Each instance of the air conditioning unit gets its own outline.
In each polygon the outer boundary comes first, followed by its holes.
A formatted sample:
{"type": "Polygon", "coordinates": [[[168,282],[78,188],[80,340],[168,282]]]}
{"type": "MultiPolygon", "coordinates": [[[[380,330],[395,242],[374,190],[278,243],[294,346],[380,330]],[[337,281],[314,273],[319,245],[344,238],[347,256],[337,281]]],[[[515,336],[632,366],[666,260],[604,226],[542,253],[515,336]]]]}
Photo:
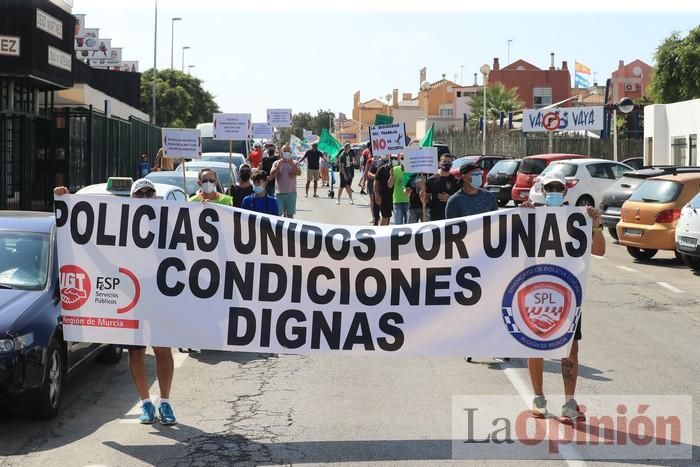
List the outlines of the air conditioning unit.
{"type": "Polygon", "coordinates": [[[625,92],[631,92],[635,91],[636,86],[634,85],[636,84],[625,84],[624,87],[625,92]]]}

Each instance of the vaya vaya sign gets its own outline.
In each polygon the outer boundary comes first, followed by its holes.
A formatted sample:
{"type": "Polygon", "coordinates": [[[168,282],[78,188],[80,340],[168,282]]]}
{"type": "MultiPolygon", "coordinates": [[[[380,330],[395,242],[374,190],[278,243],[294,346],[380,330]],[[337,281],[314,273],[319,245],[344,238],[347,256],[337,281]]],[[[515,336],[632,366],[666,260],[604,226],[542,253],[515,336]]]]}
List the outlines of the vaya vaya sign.
{"type": "Polygon", "coordinates": [[[372,154],[380,156],[391,154],[402,153],[406,147],[407,141],[405,127],[405,123],[394,123],[396,124],[381,125],[370,127],[370,139],[372,146],[372,154]]]}
{"type": "Polygon", "coordinates": [[[523,111],[523,124],[522,131],[527,132],[568,131],[602,131],[604,127],[604,106],[596,106],[594,107],[580,107],[526,110],[523,111]]]}
{"type": "Polygon", "coordinates": [[[214,204],[67,195],[55,199],[64,337],[71,341],[298,354],[335,353],[374,355],[442,355],[457,356],[562,357],[568,355],[580,316],[590,258],[591,220],[583,208],[567,207],[506,210],[458,219],[389,227],[330,225],[262,214],[214,204]]]}

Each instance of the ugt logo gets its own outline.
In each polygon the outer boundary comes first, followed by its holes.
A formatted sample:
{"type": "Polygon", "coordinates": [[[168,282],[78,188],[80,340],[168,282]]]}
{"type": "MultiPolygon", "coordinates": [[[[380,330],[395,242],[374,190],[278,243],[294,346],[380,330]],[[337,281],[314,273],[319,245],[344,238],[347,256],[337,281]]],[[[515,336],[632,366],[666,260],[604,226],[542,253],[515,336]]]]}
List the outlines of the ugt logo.
{"type": "Polygon", "coordinates": [[[62,308],[67,311],[72,311],[81,308],[88,301],[91,290],[91,284],[90,279],[86,272],[78,266],[72,265],[64,265],[59,272],[59,282],[62,308]]]}

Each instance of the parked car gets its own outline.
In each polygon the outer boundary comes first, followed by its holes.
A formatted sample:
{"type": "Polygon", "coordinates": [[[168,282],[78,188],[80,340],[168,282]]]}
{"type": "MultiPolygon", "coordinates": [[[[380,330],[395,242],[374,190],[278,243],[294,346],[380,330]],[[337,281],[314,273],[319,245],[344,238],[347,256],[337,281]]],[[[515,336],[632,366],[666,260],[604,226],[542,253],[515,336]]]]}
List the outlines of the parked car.
{"type": "MultiPolygon", "coordinates": [[[[198,172],[205,168],[211,169],[215,172],[220,183],[223,187],[228,187],[230,182],[234,186],[238,181],[238,169],[234,166],[230,167],[232,173],[229,173],[229,166],[228,162],[224,163],[220,162],[193,160],[185,164],[185,170],[188,172],[198,172]]],[[[182,164],[176,168],[175,172],[182,173],[182,164]]]]}
{"type": "Polygon", "coordinates": [[[512,158],[510,156],[490,155],[482,156],[484,155],[465,155],[467,156],[462,156],[454,160],[452,165],[451,174],[457,178],[461,178],[460,169],[461,166],[468,163],[478,165],[482,171],[482,186],[485,186],[487,182],[489,172],[499,161],[512,158]]]}
{"type": "Polygon", "coordinates": [[[700,193],[691,199],[689,203],[683,207],[676,229],[676,250],[685,264],[695,270],[700,272],[700,193]]]}
{"type": "Polygon", "coordinates": [[[530,192],[529,198],[532,202],[544,204],[545,200],[540,179],[551,173],[557,173],[562,175],[566,178],[567,190],[564,201],[577,206],[599,206],[604,192],[608,188],[625,173],[631,171],[631,167],[618,162],[601,159],[584,158],[552,162],[536,179],[536,182],[530,192]]]}
{"type": "Polygon", "coordinates": [[[448,145],[446,143],[439,141],[434,141],[433,144],[433,148],[434,146],[437,150],[437,155],[438,159],[444,154],[450,154],[450,150],[448,145]]]}
{"type": "Polygon", "coordinates": [[[646,168],[625,173],[622,177],[603,193],[603,197],[600,205],[602,225],[606,227],[613,238],[617,239],[616,225],[620,220],[620,216],[621,208],[623,204],[643,182],[645,179],[661,175],[675,171],[675,167],[669,166],[654,167],[646,168]]]}
{"type": "MultiPolygon", "coordinates": [[[[76,194],[89,195],[130,196],[130,191],[134,180],[128,177],[110,177],[106,183],[93,184],[85,187],[77,191],[76,194]]],[[[159,174],[168,174],[174,172],[152,172],[145,177],[152,180],[156,189],[156,198],[167,200],[186,200],[187,197],[182,188],[182,178],[180,175],[180,187],[174,184],[163,183],[162,178],[157,182],[150,175],[159,174]]]]}
{"type": "Polygon", "coordinates": [[[504,159],[497,162],[489,172],[485,189],[495,195],[499,206],[506,206],[511,199],[511,191],[516,179],[518,170],[522,160],[504,159]]]}
{"type": "Polygon", "coordinates": [[[530,190],[534,183],[535,178],[552,162],[560,160],[587,158],[588,156],[572,154],[543,154],[537,155],[527,156],[523,158],[516,177],[516,181],[511,192],[511,199],[518,205],[529,198],[530,190]]]}
{"type": "MultiPolygon", "coordinates": [[[[198,159],[198,161],[207,162],[218,162],[228,164],[229,162],[229,153],[225,152],[211,152],[209,153],[203,153],[201,159],[198,159]]],[[[231,153],[231,159],[232,163],[238,170],[243,163],[245,163],[246,158],[243,154],[239,153],[231,153]]]]}
{"type": "Polygon", "coordinates": [[[621,219],[616,228],[620,244],[626,246],[630,255],[639,260],[649,260],[660,250],[676,251],[676,227],[683,207],[700,192],[700,172],[684,172],[679,168],[675,173],[646,179],[641,185],[623,205],[621,211],[621,219]]]}
{"type": "MultiPolygon", "coordinates": [[[[183,181],[182,171],[161,171],[159,172],[151,172],[145,177],[154,183],[158,190],[158,184],[165,184],[179,187],[182,191],[183,181]]],[[[199,189],[198,180],[198,172],[191,172],[187,166],[187,171],[185,175],[187,192],[186,195],[187,197],[195,195],[199,189]]],[[[225,189],[224,188],[220,181],[217,186],[217,191],[223,193],[225,189]]]]}
{"type": "Polygon", "coordinates": [[[622,163],[627,165],[631,167],[635,170],[638,170],[644,168],[645,166],[643,157],[634,157],[623,160],[622,163]]]}
{"type": "Polygon", "coordinates": [[[64,341],[61,319],[55,217],[53,213],[2,211],[0,215],[0,404],[27,409],[35,415],[45,418],[52,418],[58,413],[63,395],[66,379],[72,376],[78,367],[94,358],[107,363],[117,363],[123,354],[121,346],[64,341]]]}

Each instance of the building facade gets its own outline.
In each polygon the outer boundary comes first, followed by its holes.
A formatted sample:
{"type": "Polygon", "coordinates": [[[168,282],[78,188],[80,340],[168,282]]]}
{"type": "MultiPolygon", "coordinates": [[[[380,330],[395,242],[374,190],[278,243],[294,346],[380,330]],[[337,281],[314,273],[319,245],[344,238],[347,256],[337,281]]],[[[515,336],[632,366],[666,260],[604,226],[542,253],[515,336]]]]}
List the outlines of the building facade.
{"type": "Polygon", "coordinates": [[[644,159],[646,164],[651,165],[667,164],[685,166],[698,166],[698,137],[700,133],[700,98],[671,104],[660,104],[644,106],[644,159]]]}
{"type": "Polygon", "coordinates": [[[647,95],[647,89],[651,80],[652,67],[644,62],[637,59],[626,65],[621,59],[618,64],[618,69],[613,72],[611,76],[610,88],[610,96],[611,102],[615,103],[624,97],[628,97],[634,100],[639,99],[647,95]]]}

